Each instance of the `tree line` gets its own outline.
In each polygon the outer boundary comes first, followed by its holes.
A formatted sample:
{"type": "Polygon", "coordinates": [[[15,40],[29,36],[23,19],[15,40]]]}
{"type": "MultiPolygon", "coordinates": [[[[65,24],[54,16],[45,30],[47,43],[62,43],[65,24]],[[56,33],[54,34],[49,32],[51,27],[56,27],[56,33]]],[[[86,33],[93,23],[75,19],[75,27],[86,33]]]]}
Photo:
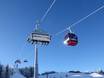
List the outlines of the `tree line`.
{"type": "MultiPolygon", "coordinates": [[[[0,78],[10,78],[10,75],[11,77],[14,73],[14,68],[12,68],[8,65],[5,66],[0,64],[0,78]]],[[[33,78],[34,74],[34,67],[30,66],[30,67],[19,68],[19,72],[26,78],[33,78]]],[[[54,74],[58,72],[52,71],[47,71],[49,72],[45,72],[38,75],[40,76],[44,75],[47,77],[45,78],[49,78],[50,73],[51,74],[54,74]]],[[[68,71],[68,73],[83,73],[85,73],[84,72],[79,71],[68,71]]],[[[102,70],[98,71],[97,72],[97,73],[102,74],[104,75],[104,71],[102,70]]],[[[89,74],[94,72],[85,72],[86,74],[89,74]]],[[[67,78],[67,75],[66,76],[67,78]]],[[[55,78],[55,77],[54,76],[54,78],[55,78]]]]}
{"type": "MultiPolygon", "coordinates": [[[[8,65],[5,66],[0,64],[0,78],[10,78],[10,75],[11,77],[14,73],[14,69],[12,68],[8,65]]],[[[22,75],[27,78],[32,78],[34,75],[34,68],[32,67],[26,67],[24,68],[20,68],[19,70],[22,75]]]]}

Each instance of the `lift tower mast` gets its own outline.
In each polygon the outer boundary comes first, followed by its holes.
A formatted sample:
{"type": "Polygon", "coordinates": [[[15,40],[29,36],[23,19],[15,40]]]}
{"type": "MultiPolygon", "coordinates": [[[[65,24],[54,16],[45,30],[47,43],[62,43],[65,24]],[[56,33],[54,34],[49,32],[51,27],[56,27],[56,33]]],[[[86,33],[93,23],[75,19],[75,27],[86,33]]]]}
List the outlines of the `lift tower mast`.
{"type": "Polygon", "coordinates": [[[28,42],[32,44],[33,45],[35,45],[35,52],[34,65],[34,78],[38,78],[38,73],[39,75],[38,68],[38,49],[37,45],[48,45],[49,44],[51,40],[51,36],[47,33],[40,29],[38,27],[39,24],[36,24],[36,27],[34,31],[30,34],[28,38],[28,42]]]}

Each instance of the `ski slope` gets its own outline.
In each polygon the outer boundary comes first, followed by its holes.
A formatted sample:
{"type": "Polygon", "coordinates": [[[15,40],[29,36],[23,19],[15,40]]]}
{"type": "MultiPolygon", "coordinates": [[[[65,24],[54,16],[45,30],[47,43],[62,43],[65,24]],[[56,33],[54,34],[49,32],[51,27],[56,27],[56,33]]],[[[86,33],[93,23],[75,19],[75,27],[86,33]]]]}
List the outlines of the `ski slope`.
{"type": "MultiPolygon", "coordinates": [[[[40,75],[39,78],[104,78],[104,74],[94,73],[96,72],[92,73],[73,73],[69,72],[71,73],[59,72],[54,73],[52,74],[53,73],[46,75],[48,74],[40,75]]],[[[21,75],[19,71],[17,71],[9,78],[26,78],[22,75],[21,75]]]]}
{"type": "Polygon", "coordinates": [[[18,71],[20,70],[16,69],[15,68],[14,73],[11,77],[10,75],[10,78],[26,78],[18,71]]]}

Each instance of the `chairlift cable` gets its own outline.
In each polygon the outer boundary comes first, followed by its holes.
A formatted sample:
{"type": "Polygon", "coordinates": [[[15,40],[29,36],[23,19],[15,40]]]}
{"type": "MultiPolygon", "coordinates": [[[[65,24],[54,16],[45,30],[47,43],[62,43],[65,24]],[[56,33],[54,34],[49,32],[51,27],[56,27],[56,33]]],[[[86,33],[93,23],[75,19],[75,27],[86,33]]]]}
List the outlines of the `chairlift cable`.
{"type": "Polygon", "coordinates": [[[73,27],[85,20],[92,15],[96,13],[102,9],[104,8],[104,5],[100,7],[89,14],[76,22],[72,24],[68,27],[56,33],[55,36],[56,36],[66,31],[67,30],[68,30],[73,27]]]}
{"type": "Polygon", "coordinates": [[[40,21],[40,23],[42,23],[50,11],[54,5],[56,1],[57,0],[53,0],[52,4],[51,4],[43,16],[40,21]]]}

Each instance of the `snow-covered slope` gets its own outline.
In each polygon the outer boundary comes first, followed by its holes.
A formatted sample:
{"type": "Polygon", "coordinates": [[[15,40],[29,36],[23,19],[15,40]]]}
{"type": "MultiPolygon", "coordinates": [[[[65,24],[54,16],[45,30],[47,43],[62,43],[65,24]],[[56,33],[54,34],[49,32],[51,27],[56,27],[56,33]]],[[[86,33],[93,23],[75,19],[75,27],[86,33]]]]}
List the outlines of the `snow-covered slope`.
{"type": "Polygon", "coordinates": [[[62,73],[57,73],[49,74],[48,76],[46,75],[42,75],[38,78],[104,78],[104,75],[97,73],[88,73],[90,74],[86,73],[66,73],[60,72],[62,73]]]}
{"type": "MultiPolygon", "coordinates": [[[[68,72],[64,73],[66,72],[55,72],[57,73],[52,73],[48,74],[50,73],[47,74],[47,73],[39,76],[39,78],[104,78],[104,75],[103,74],[95,73],[80,73],[68,72]]],[[[18,70],[15,70],[15,73],[9,78],[25,78],[23,75],[22,76],[18,70]]]]}
{"type": "Polygon", "coordinates": [[[15,71],[15,73],[9,78],[25,78],[23,75],[22,76],[17,68],[15,71]]]}
{"type": "Polygon", "coordinates": [[[101,77],[99,78],[104,77],[103,75],[96,73],[91,73],[90,76],[95,77],[99,77],[97,78],[101,77]]]}

